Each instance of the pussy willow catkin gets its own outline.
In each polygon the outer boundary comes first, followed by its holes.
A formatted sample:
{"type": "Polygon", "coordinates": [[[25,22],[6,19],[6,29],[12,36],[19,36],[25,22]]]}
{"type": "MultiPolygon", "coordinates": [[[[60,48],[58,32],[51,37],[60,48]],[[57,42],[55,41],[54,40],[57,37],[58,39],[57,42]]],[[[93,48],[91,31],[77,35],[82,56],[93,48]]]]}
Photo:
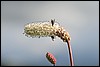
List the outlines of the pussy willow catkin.
{"type": "Polygon", "coordinates": [[[52,20],[52,21],[39,22],[35,22],[31,23],[25,25],[24,32],[25,36],[32,37],[45,37],[49,36],[48,37],[56,36],[60,37],[65,43],[67,40],[70,40],[70,36],[68,32],[66,32],[64,28],[59,25],[59,23],[58,23],[52,20]],[[54,23],[51,22],[53,21],[54,23]]]}

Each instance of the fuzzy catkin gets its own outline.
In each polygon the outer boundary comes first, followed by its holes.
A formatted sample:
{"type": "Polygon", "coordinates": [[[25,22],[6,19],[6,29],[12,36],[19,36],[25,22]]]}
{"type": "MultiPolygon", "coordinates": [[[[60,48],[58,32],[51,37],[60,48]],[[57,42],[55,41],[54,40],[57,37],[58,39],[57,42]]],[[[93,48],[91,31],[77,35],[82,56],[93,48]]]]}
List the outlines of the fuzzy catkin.
{"type": "Polygon", "coordinates": [[[50,37],[53,36],[57,36],[61,38],[65,43],[66,41],[71,39],[69,33],[65,31],[65,29],[58,24],[60,23],[55,22],[53,26],[50,21],[46,21],[48,22],[36,22],[38,23],[34,22],[36,23],[32,22],[34,23],[30,23],[26,25],[25,24],[24,32],[25,36],[32,37],[48,37],[46,36],[50,37]]]}

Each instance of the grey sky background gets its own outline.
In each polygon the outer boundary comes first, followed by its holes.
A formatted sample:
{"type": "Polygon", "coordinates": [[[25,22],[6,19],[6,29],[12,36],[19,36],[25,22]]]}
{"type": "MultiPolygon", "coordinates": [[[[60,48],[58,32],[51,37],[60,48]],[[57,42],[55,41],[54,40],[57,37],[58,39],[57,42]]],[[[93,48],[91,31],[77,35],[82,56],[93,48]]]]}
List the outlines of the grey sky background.
{"type": "Polygon", "coordinates": [[[22,1],[1,1],[1,64],[4,65],[12,65],[17,66],[21,65],[36,66],[53,66],[47,60],[45,56],[46,53],[49,52],[53,54],[57,60],[56,66],[69,66],[69,56],[67,46],[67,44],[63,42],[60,38],[56,37],[55,41],[53,42],[50,37],[33,38],[29,38],[25,36],[22,34],[24,30],[24,25],[31,22],[38,21],[48,21],[52,19],[54,19],[59,22],[61,26],[62,26],[70,33],[71,37],[71,44],[73,52],[73,55],[75,66],[98,66],[99,64],[99,2],[97,1],[74,1],[22,1]]]}

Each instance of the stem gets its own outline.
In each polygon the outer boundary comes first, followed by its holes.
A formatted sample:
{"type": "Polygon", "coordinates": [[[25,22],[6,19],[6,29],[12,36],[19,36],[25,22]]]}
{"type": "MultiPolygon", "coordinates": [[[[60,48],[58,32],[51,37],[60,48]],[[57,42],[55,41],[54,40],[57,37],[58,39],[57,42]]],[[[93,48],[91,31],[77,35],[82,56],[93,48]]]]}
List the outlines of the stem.
{"type": "Polygon", "coordinates": [[[70,65],[73,66],[74,66],[73,58],[72,51],[70,43],[70,41],[66,42],[68,43],[68,47],[70,60],[70,65]]]}
{"type": "Polygon", "coordinates": [[[52,65],[55,66],[55,64],[52,65]]]}

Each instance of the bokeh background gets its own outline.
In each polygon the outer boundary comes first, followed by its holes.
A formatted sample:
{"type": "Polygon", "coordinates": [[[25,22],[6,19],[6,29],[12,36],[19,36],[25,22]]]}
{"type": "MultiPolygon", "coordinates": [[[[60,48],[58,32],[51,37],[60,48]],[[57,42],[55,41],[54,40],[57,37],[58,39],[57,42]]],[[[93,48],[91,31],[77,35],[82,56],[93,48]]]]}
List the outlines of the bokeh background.
{"type": "Polygon", "coordinates": [[[57,66],[69,66],[69,56],[67,44],[63,42],[60,38],[56,37],[55,41],[53,42],[51,38],[47,37],[35,38],[29,38],[23,35],[24,27],[25,24],[30,23],[36,21],[49,21],[52,19],[54,19],[59,22],[61,26],[62,26],[70,33],[71,37],[71,46],[72,46],[74,62],[75,66],[98,66],[99,64],[99,1],[1,1],[1,65],[12,66],[27,66],[51,66],[53,65],[49,62],[47,60],[45,56],[46,53],[49,52],[53,54],[57,60],[56,65],[57,66]]]}

